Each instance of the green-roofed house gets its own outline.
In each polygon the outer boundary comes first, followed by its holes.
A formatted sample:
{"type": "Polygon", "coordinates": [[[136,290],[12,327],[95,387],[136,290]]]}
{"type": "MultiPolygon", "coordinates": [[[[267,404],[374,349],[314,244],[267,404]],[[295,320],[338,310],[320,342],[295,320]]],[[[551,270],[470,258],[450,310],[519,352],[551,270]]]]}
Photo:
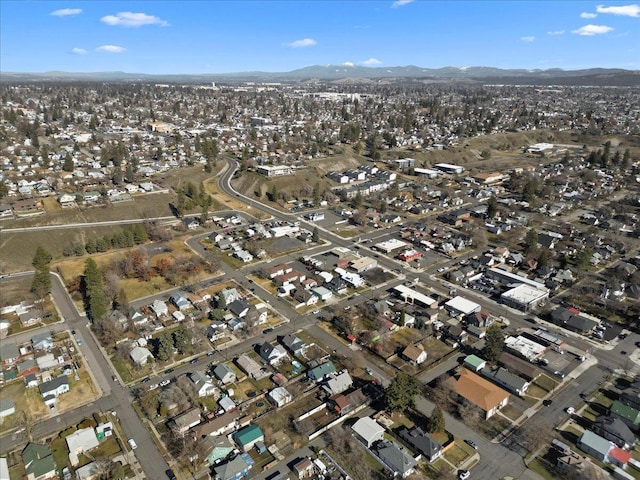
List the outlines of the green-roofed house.
{"type": "Polygon", "coordinates": [[[487,361],[477,356],[472,354],[467,356],[464,361],[464,366],[472,371],[477,373],[481,370],[486,367],[487,361]]]}
{"type": "Polygon", "coordinates": [[[616,418],[618,418],[629,427],[632,431],[637,431],[640,426],[640,411],[630,406],[626,405],[621,402],[616,400],[610,407],[610,415],[616,418]]]}
{"type": "Polygon", "coordinates": [[[50,448],[45,445],[41,445],[29,442],[22,452],[22,457],[25,467],[25,471],[28,480],[40,480],[52,478],[56,476],[56,466],[50,448]]]}
{"type": "Polygon", "coordinates": [[[237,431],[233,436],[234,440],[243,451],[249,451],[258,442],[264,442],[264,435],[261,429],[256,425],[250,425],[237,431]]]}
{"type": "Polygon", "coordinates": [[[308,370],[307,374],[310,379],[315,381],[320,382],[324,380],[331,374],[335,373],[336,371],[334,364],[330,361],[327,362],[308,370]]]}

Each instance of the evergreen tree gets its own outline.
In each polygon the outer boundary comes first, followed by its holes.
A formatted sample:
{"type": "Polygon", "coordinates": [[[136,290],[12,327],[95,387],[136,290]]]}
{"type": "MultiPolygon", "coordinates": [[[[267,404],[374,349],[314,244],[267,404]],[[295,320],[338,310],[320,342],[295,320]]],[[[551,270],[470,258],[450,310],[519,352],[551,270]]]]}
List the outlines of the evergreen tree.
{"type": "Polygon", "coordinates": [[[525,250],[527,254],[532,254],[537,250],[538,242],[538,235],[537,231],[533,228],[528,230],[525,238],[525,242],[526,248],[525,250]]]}
{"type": "Polygon", "coordinates": [[[167,361],[173,357],[173,339],[170,333],[164,332],[156,339],[156,352],[155,356],[161,361],[167,361]]]}
{"type": "Polygon", "coordinates": [[[503,351],[504,341],[504,335],[499,324],[494,324],[487,328],[485,339],[485,345],[482,351],[483,356],[487,361],[492,362],[497,361],[503,351]]]}
{"type": "Polygon", "coordinates": [[[489,199],[487,205],[487,217],[488,219],[492,219],[494,218],[496,214],[498,209],[497,198],[493,194],[489,199]]]}
{"type": "Polygon", "coordinates": [[[32,264],[36,270],[48,269],[51,261],[52,261],[52,255],[41,246],[39,245],[37,248],[32,261],[32,264]]]}
{"type": "Polygon", "coordinates": [[[101,319],[107,314],[107,303],[104,291],[102,272],[96,263],[92,258],[88,258],[85,263],[85,267],[83,277],[83,282],[86,308],[90,318],[94,321],[101,319]]]}
{"type": "Polygon", "coordinates": [[[191,333],[185,326],[180,326],[173,334],[173,340],[175,348],[181,354],[185,352],[190,344],[191,340],[191,333]]]}
{"type": "Polygon", "coordinates": [[[320,242],[320,238],[319,231],[318,227],[314,227],[314,229],[312,235],[312,239],[314,243],[318,243],[320,242]]]}
{"type": "Polygon", "coordinates": [[[431,415],[428,420],[427,425],[427,429],[428,433],[437,433],[445,431],[445,422],[443,412],[437,404],[432,411],[431,415]]]}
{"type": "Polygon", "coordinates": [[[66,172],[72,172],[74,169],[74,165],[73,160],[69,152],[67,152],[64,160],[62,169],[66,172]]]}
{"type": "Polygon", "coordinates": [[[392,381],[385,390],[384,394],[386,407],[391,411],[396,412],[403,412],[410,408],[413,408],[415,404],[415,398],[419,393],[419,384],[415,378],[401,371],[392,381]]]}

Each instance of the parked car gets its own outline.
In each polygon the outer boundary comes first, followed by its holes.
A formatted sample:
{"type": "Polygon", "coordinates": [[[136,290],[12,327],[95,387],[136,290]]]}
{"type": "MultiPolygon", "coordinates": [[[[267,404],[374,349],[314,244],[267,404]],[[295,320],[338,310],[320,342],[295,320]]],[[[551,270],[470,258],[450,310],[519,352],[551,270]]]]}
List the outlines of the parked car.
{"type": "Polygon", "coordinates": [[[473,441],[469,439],[465,439],[464,442],[468,444],[471,447],[476,450],[478,449],[478,448],[477,444],[473,441]]]}
{"type": "Polygon", "coordinates": [[[554,370],[554,375],[558,377],[563,379],[565,378],[565,374],[563,372],[556,370],[555,372],[554,370]]]}
{"type": "Polygon", "coordinates": [[[265,329],[264,329],[262,333],[265,334],[271,333],[273,330],[274,329],[270,327],[265,329]]]}
{"type": "Polygon", "coordinates": [[[135,450],[137,447],[137,445],[134,439],[130,438],[129,440],[128,438],[128,443],[132,450],[135,450]]]}
{"type": "Polygon", "coordinates": [[[546,406],[549,406],[554,402],[550,399],[547,399],[543,400],[543,404],[546,408],[546,406]]]}
{"type": "Polygon", "coordinates": [[[176,480],[176,478],[175,474],[172,469],[169,469],[165,472],[169,480],[176,480]]]}
{"type": "Polygon", "coordinates": [[[574,413],[575,411],[574,407],[570,406],[565,409],[566,413],[570,415],[574,413]]]}
{"type": "Polygon", "coordinates": [[[198,362],[198,360],[199,359],[195,358],[191,360],[190,363],[190,364],[194,364],[198,362]]]}
{"type": "Polygon", "coordinates": [[[458,479],[461,480],[466,480],[470,478],[470,472],[467,470],[459,470],[458,473],[458,479]]]}
{"type": "Polygon", "coordinates": [[[169,385],[171,382],[171,380],[170,379],[167,379],[163,380],[158,384],[162,387],[169,385]]]}

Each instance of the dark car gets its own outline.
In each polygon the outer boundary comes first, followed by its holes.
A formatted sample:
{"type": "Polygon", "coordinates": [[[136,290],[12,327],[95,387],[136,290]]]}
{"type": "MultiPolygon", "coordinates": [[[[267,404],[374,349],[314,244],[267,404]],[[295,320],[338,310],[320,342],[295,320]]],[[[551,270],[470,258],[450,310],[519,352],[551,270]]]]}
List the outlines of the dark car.
{"type": "Polygon", "coordinates": [[[465,439],[464,442],[468,444],[471,447],[476,450],[478,449],[478,448],[477,444],[473,441],[469,439],[465,439]]]}
{"type": "Polygon", "coordinates": [[[552,400],[548,399],[544,399],[546,400],[543,400],[543,405],[546,406],[550,406],[552,404],[552,400]]]}
{"type": "Polygon", "coordinates": [[[71,332],[73,334],[71,335],[76,335],[76,332],[74,328],[71,332]]]}
{"type": "Polygon", "coordinates": [[[273,331],[273,328],[267,328],[263,330],[263,334],[267,334],[273,331]]]}
{"type": "Polygon", "coordinates": [[[190,363],[193,364],[197,363],[199,361],[197,360],[199,359],[195,358],[191,360],[190,363]]]}
{"type": "Polygon", "coordinates": [[[170,480],[175,480],[176,478],[175,474],[172,469],[169,469],[165,472],[167,476],[170,480]]]}
{"type": "Polygon", "coordinates": [[[141,380],[141,383],[146,383],[150,381],[150,378],[149,377],[145,377],[145,378],[141,380]]]}
{"type": "Polygon", "coordinates": [[[174,370],[171,368],[169,369],[168,369],[164,372],[167,374],[173,373],[174,370]]]}

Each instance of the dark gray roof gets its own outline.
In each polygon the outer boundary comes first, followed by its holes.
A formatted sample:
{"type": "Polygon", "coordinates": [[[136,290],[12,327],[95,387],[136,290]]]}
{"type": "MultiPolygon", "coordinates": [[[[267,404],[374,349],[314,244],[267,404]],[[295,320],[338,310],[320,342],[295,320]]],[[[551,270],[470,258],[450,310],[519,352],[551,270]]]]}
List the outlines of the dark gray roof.
{"type": "Polygon", "coordinates": [[[400,438],[404,440],[410,446],[416,451],[424,455],[429,459],[433,458],[436,455],[442,450],[442,446],[429,435],[429,433],[423,431],[420,427],[416,427],[410,430],[405,427],[399,432],[400,438]]]}

